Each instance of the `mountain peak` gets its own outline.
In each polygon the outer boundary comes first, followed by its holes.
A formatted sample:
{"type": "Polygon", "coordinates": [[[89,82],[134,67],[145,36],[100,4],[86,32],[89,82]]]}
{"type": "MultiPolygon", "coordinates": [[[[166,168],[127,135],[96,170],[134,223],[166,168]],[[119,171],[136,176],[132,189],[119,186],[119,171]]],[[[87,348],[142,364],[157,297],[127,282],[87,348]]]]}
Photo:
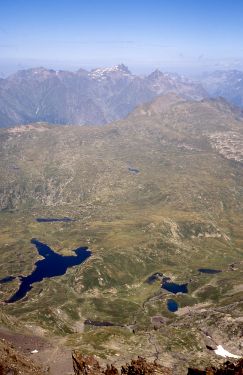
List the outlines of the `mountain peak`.
{"type": "Polygon", "coordinates": [[[122,63],[116,66],[118,70],[124,72],[128,74],[132,74],[131,73],[128,68],[127,66],[122,63]]]}
{"type": "Polygon", "coordinates": [[[150,79],[156,79],[162,76],[164,76],[164,74],[158,69],[157,69],[154,71],[150,74],[149,74],[147,78],[150,79]]]}
{"type": "Polygon", "coordinates": [[[79,69],[79,71],[78,69],[76,73],[79,75],[84,76],[88,75],[88,71],[82,68],[79,69]]]}

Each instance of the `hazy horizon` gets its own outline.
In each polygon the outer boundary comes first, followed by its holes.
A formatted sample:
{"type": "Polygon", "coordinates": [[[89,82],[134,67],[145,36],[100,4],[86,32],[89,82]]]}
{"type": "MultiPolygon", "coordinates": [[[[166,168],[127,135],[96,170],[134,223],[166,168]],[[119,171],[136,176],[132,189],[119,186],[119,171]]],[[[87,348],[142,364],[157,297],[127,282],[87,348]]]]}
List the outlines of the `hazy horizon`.
{"type": "Polygon", "coordinates": [[[239,1],[231,2],[227,0],[204,1],[178,0],[172,2],[151,0],[114,2],[107,0],[100,2],[96,0],[89,1],[65,0],[42,1],[14,0],[9,3],[0,3],[0,18],[1,22],[0,33],[0,76],[4,77],[17,70],[37,66],[44,66],[48,68],[74,70],[81,68],[90,69],[102,66],[109,66],[125,63],[135,74],[145,74],[157,68],[164,71],[169,71],[192,75],[219,69],[243,69],[243,50],[242,45],[243,25],[241,21],[241,17],[243,10],[243,3],[239,1]]]}
{"type": "Polygon", "coordinates": [[[124,63],[124,61],[109,61],[101,63],[96,62],[68,61],[64,61],[29,59],[18,60],[12,59],[0,59],[0,78],[5,78],[17,72],[17,71],[34,68],[41,67],[48,69],[61,70],[74,71],[74,72],[80,69],[84,69],[88,71],[99,68],[110,67],[121,64],[125,64],[133,74],[142,76],[149,74],[157,69],[163,72],[168,72],[181,74],[190,77],[198,77],[205,73],[221,70],[238,70],[243,71],[243,63],[234,64],[229,61],[227,65],[204,65],[199,67],[197,66],[179,66],[175,64],[158,64],[150,65],[142,64],[124,63]]]}

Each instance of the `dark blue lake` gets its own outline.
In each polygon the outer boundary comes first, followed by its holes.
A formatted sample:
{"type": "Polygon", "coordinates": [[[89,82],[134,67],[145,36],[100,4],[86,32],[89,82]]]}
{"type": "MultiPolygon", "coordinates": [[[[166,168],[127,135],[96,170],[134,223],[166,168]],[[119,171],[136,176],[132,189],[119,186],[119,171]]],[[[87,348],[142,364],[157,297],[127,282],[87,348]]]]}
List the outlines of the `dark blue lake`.
{"type": "Polygon", "coordinates": [[[170,298],[167,302],[167,307],[170,312],[176,312],[178,309],[178,304],[175,300],[171,299],[170,298]]]}
{"type": "Polygon", "coordinates": [[[174,294],[181,293],[188,293],[188,289],[187,285],[189,284],[185,283],[187,284],[177,284],[173,282],[168,281],[168,277],[167,280],[162,282],[162,283],[161,287],[166,290],[174,294]]]}
{"type": "Polygon", "coordinates": [[[43,222],[71,222],[76,220],[66,217],[62,217],[64,218],[36,218],[36,221],[40,223],[43,222]]]}
{"type": "Polygon", "coordinates": [[[221,270],[210,269],[206,268],[201,268],[197,270],[201,273],[214,274],[222,272],[221,270]]]}
{"type": "Polygon", "coordinates": [[[91,256],[91,251],[86,247],[81,247],[75,250],[75,256],[64,256],[54,252],[50,247],[36,239],[32,239],[30,243],[34,244],[38,252],[43,258],[35,263],[35,268],[31,274],[27,276],[20,276],[20,285],[18,290],[5,302],[8,303],[13,303],[25,297],[28,292],[32,289],[32,284],[39,282],[46,278],[50,278],[63,275],[65,274],[68,268],[73,267],[79,265],[84,262],[87,258],[91,256]]]}

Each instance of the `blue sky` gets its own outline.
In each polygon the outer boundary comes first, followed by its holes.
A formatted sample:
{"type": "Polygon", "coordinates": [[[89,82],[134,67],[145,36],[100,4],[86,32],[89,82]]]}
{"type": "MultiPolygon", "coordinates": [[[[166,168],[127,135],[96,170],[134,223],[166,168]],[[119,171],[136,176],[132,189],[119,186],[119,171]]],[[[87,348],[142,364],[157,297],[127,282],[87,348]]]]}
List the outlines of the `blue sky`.
{"type": "Polygon", "coordinates": [[[128,65],[141,70],[157,67],[167,68],[167,70],[196,69],[211,67],[237,67],[243,65],[243,0],[148,0],[88,0],[0,0],[0,61],[18,61],[18,63],[29,61],[33,63],[42,62],[57,65],[65,64],[89,67],[115,64],[122,62],[128,65]]]}

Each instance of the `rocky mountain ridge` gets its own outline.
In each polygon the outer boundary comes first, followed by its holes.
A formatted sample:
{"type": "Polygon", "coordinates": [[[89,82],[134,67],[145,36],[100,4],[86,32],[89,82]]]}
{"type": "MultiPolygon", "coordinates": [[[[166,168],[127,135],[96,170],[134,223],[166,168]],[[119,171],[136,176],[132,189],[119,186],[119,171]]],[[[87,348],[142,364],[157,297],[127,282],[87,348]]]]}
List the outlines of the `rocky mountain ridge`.
{"type": "Polygon", "coordinates": [[[185,98],[197,100],[207,96],[206,91],[200,85],[178,75],[169,73],[163,73],[157,70],[145,78],[132,74],[125,65],[121,64],[110,68],[98,68],[89,72],[81,68],[78,72],[58,71],[41,67],[19,71],[5,79],[0,79],[0,127],[4,127],[41,121],[57,124],[71,124],[78,125],[89,124],[100,125],[126,117],[136,106],[147,102],[159,95],[174,91],[185,98]]]}
{"type": "MultiPolygon", "coordinates": [[[[67,204],[71,200],[76,203],[81,203],[85,196],[95,201],[100,194],[105,201],[109,201],[113,193],[107,189],[104,196],[98,186],[103,178],[112,178],[115,174],[125,173],[126,163],[119,172],[115,170],[111,177],[109,164],[114,165],[115,161],[112,154],[108,157],[105,151],[100,151],[103,157],[96,158],[97,147],[102,142],[110,147],[117,147],[117,153],[123,143],[131,146],[134,141],[130,139],[131,133],[144,144],[143,136],[154,148],[154,142],[159,142],[165,147],[175,147],[179,150],[186,150],[196,152],[202,152],[205,147],[212,147],[220,154],[226,158],[241,162],[243,157],[241,152],[242,134],[242,120],[226,101],[219,99],[205,99],[201,101],[188,100],[172,93],[157,97],[151,102],[137,108],[125,120],[102,127],[81,127],[68,126],[60,127],[42,123],[32,124],[1,130],[0,134],[1,156],[3,163],[1,170],[2,178],[0,201],[0,209],[21,207],[27,201],[32,204],[56,206],[60,204],[67,204]],[[38,142],[45,144],[45,154],[35,154],[39,147],[38,142]],[[89,171],[97,164],[96,176],[89,171]],[[32,171],[33,165],[40,162],[38,170],[32,171]],[[66,159],[66,166],[59,163],[58,159],[62,160],[66,159]],[[49,171],[52,162],[55,173],[49,171]],[[90,183],[94,185],[92,189],[88,187],[90,183]],[[8,158],[11,153],[11,162],[8,158]],[[145,124],[149,121],[149,127],[145,124]],[[86,175],[85,180],[82,174],[86,175]],[[82,168],[78,160],[82,163],[82,168]]],[[[131,183],[125,179],[124,183],[129,185],[124,186],[125,191],[131,183]]]]}

